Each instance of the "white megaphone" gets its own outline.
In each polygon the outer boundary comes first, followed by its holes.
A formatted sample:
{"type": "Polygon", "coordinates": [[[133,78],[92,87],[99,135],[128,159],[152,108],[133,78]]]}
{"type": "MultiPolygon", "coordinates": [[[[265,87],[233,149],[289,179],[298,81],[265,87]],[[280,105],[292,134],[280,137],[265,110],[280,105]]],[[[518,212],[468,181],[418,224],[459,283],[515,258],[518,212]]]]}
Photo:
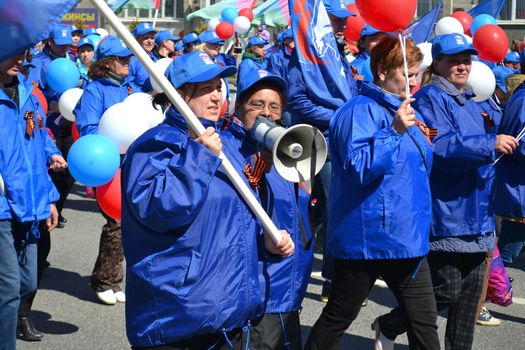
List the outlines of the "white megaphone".
{"type": "Polygon", "coordinates": [[[272,152],[273,158],[273,163],[278,173],[285,179],[291,182],[306,182],[311,180],[311,174],[316,175],[321,169],[326,161],[327,155],[327,146],[325,138],[319,130],[309,125],[303,124],[293,126],[287,129],[279,126],[268,118],[258,116],[251,130],[251,132],[255,139],[267,149],[272,152]]]}
{"type": "Polygon", "coordinates": [[[1,175],[0,176],[0,194],[5,196],[5,188],[4,181],[1,175]]]}

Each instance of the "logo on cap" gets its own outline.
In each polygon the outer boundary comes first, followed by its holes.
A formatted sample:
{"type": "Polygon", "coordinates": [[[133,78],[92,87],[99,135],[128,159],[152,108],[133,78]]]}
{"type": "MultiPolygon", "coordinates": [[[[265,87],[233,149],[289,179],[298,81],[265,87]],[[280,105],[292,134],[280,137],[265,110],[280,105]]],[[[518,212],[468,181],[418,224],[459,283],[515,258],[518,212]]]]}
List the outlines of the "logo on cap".
{"type": "Polygon", "coordinates": [[[63,29],[62,31],[61,29],[61,37],[67,37],[68,35],[67,34],[67,30],[63,29]]]}
{"type": "Polygon", "coordinates": [[[465,45],[464,37],[459,35],[457,35],[456,37],[455,35],[456,43],[459,45],[465,45]]]}
{"type": "Polygon", "coordinates": [[[120,39],[120,42],[123,48],[127,48],[127,47],[123,41],[124,40],[120,39]]]}
{"type": "Polygon", "coordinates": [[[268,74],[268,72],[264,70],[259,70],[258,73],[259,77],[262,78],[267,76],[268,74]]]}
{"type": "Polygon", "coordinates": [[[213,62],[207,54],[203,53],[199,55],[200,57],[203,61],[205,63],[209,65],[213,65],[213,62]]]}
{"type": "Polygon", "coordinates": [[[144,27],[145,29],[149,29],[150,28],[150,24],[148,23],[144,23],[144,27]]]}

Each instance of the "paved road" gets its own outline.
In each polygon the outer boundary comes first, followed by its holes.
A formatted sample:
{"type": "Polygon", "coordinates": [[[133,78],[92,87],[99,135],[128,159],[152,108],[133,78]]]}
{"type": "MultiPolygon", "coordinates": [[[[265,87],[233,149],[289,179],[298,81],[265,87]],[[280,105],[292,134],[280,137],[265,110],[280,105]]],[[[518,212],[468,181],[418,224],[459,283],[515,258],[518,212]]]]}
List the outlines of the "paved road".
{"type": "MultiPolygon", "coordinates": [[[[17,345],[19,350],[34,349],[64,350],[103,349],[129,349],[125,334],[124,305],[107,306],[98,304],[89,286],[89,277],[97,255],[100,230],[103,224],[103,218],[98,213],[95,201],[85,197],[81,187],[76,186],[73,193],[67,203],[63,214],[69,221],[64,229],[56,230],[52,233],[52,249],[49,259],[51,265],[45,274],[34,304],[33,318],[36,325],[46,336],[42,342],[31,343],[19,341],[17,345]]],[[[491,305],[489,307],[493,314],[502,319],[503,323],[500,327],[476,327],[474,349],[489,349],[520,350],[525,349],[525,342],[523,338],[525,330],[525,255],[517,263],[515,268],[507,270],[515,278],[514,287],[515,304],[507,308],[491,305]]],[[[382,285],[376,285],[371,293],[369,302],[344,337],[341,349],[373,349],[373,333],[370,329],[371,322],[379,315],[388,311],[395,303],[390,291],[382,285]]],[[[321,287],[319,268],[319,261],[316,262],[301,316],[303,327],[303,336],[306,337],[311,327],[322,310],[323,304],[318,301],[321,287]]],[[[406,336],[398,337],[396,349],[408,349],[406,336]]],[[[442,342],[446,319],[439,317],[439,334],[442,342]]]]}

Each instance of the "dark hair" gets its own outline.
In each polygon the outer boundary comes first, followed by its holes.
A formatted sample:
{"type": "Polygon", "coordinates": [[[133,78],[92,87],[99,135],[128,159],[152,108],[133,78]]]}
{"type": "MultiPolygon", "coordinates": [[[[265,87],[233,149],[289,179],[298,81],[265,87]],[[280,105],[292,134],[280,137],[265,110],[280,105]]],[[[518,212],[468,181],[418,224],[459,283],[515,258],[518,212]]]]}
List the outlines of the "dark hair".
{"type": "Polygon", "coordinates": [[[235,107],[236,111],[240,105],[246,103],[252,95],[256,93],[256,91],[263,89],[268,88],[275,90],[279,94],[282,104],[283,110],[287,102],[285,94],[281,90],[280,86],[273,82],[269,81],[262,81],[258,82],[254,84],[246,90],[239,96],[237,96],[235,107]]]}
{"type": "MultiPolygon", "coordinates": [[[[176,89],[183,99],[185,100],[188,98],[193,98],[197,91],[198,83],[187,83],[180,87],[181,88],[176,89]]],[[[152,104],[155,108],[155,105],[160,105],[164,109],[168,108],[172,104],[168,97],[165,93],[158,93],[153,96],[152,104]]]]}
{"type": "Polygon", "coordinates": [[[110,70],[108,66],[112,61],[116,60],[116,57],[107,57],[102,59],[92,62],[88,72],[88,77],[93,80],[96,79],[106,77],[109,75],[110,70]]]}
{"type": "MultiPolygon", "coordinates": [[[[401,45],[398,39],[390,36],[384,36],[379,42],[371,51],[371,56],[370,60],[371,70],[374,77],[374,81],[378,81],[379,77],[378,70],[380,66],[385,71],[390,71],[398,68],[403,67],[404,63],[401,45]]],[[[423,58],[423,55],[418,47],[414,43],[411,39],[406,39],[406,56],[408,68],[415,65],[419,65],[423,58]]]]}

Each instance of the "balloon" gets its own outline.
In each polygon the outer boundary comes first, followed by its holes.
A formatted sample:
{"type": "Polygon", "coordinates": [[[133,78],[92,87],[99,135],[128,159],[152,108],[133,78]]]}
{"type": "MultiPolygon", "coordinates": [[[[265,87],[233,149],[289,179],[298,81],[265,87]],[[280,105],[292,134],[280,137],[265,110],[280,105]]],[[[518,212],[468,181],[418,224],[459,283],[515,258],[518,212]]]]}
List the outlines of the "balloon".
{"type": "Polygon", "coordinates": [[[236,8],[232,7],[228,7],[224,9],[221,14],[221,20],[227,22],[231,24],[233,24],[234,20],[238,17],[238,11],[236,8]]]}
{"type": "Polygon", "coordinates": [[[98,129],[98,134],[106,137],[114,142],[117,146],[120,154],[124,154],[132,143],[142,134],[149,129],[149,123],[145,115],[143,115],[140,108],[142,107],[129,102],[127,103],[123,102],[114,105],[107,109],[101,117],[98,129]]]}
{"type": "Polygon", "coordinates": [[[100,36],[102,38],[107,37],[105,36],[109,35],[108,31],[106,29],[102,28],[97,28],[96,30],[97,32],[100,36]]]}
{"type": "Polygon", "coordinates": [[[449,16],[452,17],[458,20],[462,25],[463,29],[463,33],[468,34],[471,28],[472,20],[473,22],[473,17],[469,14],[467,12],[461,11],[456,11],[449,16]]]}
{"type": "Polygon", "coordinates": [[[432,50],[432,43],[426,42],[422,42],[424,43],[417,44],[418,48],[419,48],[423,55],[423,59],[421,63],[420,68],[422,71],[431,65],[433,60],[432,55],[431,48],[432,50]]]}
{"type": "Polygon", "coordinates": [[[495,90],[496,84],[496,80],[493,72],[488,66],[481,62],[477,61],[473,61],[471,69],[468,80],[468,84],[472,87],[473,91],[476,95],[473,99],[478,102],[484,101],[491,97],[495,90]]]}
{"type": "Polygon", "coordinates": [[[373,27],[381,31],[388,32],[396,32],[407,28],[414,17],[417,5],[417,0],[356,0],[355,3],[359,13],[366,22],[373,27]]]}
{"type": "Polygon", "coordinates": [[[243,16],[239,16],[234,20],[233,25],[234,28],[237,33],[242,34],[243,34],[249,31],[251,25],[249,19],[243,16]]]}
{"type": "Polygon", "coordinates": [[[360,33],[363,28],[366,24],[362,17],[359,15],[355,4],[351,4],[346,7],[349,11],[356,14],[356,16],[348,16],[346,23],[346,28],[344,33],[344,37],[348,40],[354,41],[358,41],[360,37],[360,33]]]}
{"type": "Polygon", "coordinates": [[[67,161],[70,173],[76,180],[84,185],[97,187],[104,184],[111,180],[119,168],[120,162],[120,158],[118,150],[114,142],[103,136],[97,135],[88,135],[80,138],[71,146],[68,154],[67,161]]]}
{"type": "Polygon", "coordinates": [[[436,35],[442,35],[455,33],[464,34],[464,31],[463,26],[460,21],[453,17],[444,17],[437,22],[435,27],[435,31],[436,35]]]}
{"type": "Polygon", "coordinates": [[[472,36],[474,36],[477,30],[483,26],[491,24],[496,25],[497,23],[495,18],[487,14],[483,14],[476,16],[473,20],[471,25],[471,29],[472,36]]]}
{"type": "Polygon", "coordinates": [[[152,105],[152,96],[148,94],[144,93],[136,93],[127,97],[123,102],[132,105],[131,109],[132,109],[131,113],[140,116],[141,118],[145,118],[149,125],[149,129],[161,123],[165,118],[164,114],[160,105],[152,105]]]}
{"type": "MultiPolygon", "coordinates": [[[[173,61],[171,58],[162,58],[154,63],[155,70],[163,76],[168,67],[173,61]]],[[[153,88],[155,92],[159,93],[163,93],[163,91],[156,81],[154,79],[150,78],[151,83],[153,88]]]]}
{"type": "Polygon", "coordinates": [[[91,34],[86,37],[86,38],[90,40],[94,45],[94,49],[96,53],[96,51],[99,43],[102,39],[101,35],[91,34]]]}
{"type": "Polygon", "coordinates": [[[75,63],[70,60],[66,58],[57,58],[50,63],[47,68],[46,75],[46,79],[48,84],[54,91],[58,93],[62,93],[67,90],[76,87],[79,81],[80,77],[80,73],[75,63]]]}
{"type": "Polygon", "coordinates": [[[463,35],[466,40],[467,43],[472,45],[473,41],[473,38],[470,36],[466,34],[463,35]]]}
{"type": "Polygon", "coordinates": [[[493,62],[501,62],[506,56],[508,49],[508,39],[504,30],[498,26],[489,24],[491,25],[486,25],[478,29],[473,39],[473,45],[479,52],[479,56],[483,59],[493,62]]]}
{"type": "Polygon", "coordinates": [[[96,188],[96,199],[100,207],[105,214],[116,220],[121,220],[122,215],[121,184],[121,169],[119,168],[111,181],[101,186],[96,188]]]}
{"type": "Polygon", "coordinates": [[[230,38],[234,33],[234,29],[232,25],[230,23],[226,22],[222,22],[217,25],[217,26],[215,30],[218,37],[224,40],[226,40],[230,38]]]}
{"type": "Polygon", "coordinates": [[[220,23],[220,20],[216,18],[212,18],[214,19],[210,19],[207,24],[208,30],[210,30],[214,31],[219,23],[220,23]]]}
{"type": "Polygon", "coordinates": [[[78,140],[80,137],[80,136],[76,123],[72,123],[71,130],[71,134],[74,141],[78,140]]]}
{"type": "Polygon", "coordinates": [[[58,105],[61,115],[66,119],[72,122],[76,121],[75,120],[75,116],[73,113],[73,111],[81,97],[84,91],[84,90],[77,88],[73,88],[68,90],[67,90],[60,96],[58,105]]]}
{"type": "Polygon", "coordinates": [[[37,87],[35,87],[32,92],[33,95],[37,97],[39,101],[42,108],[44,114],[47,114],[48,110],[48,104],[46,99],[41,90],[37,87]]]}
{"type": "Polygon", "coordinates": [[[240,10],[239,9],[238,16],[243,16],[249,19],[250,22],[253,21],[254,17],[254,15],[251,9],[249,8],[245,8],[240,10]]]}
{"type": "Polygon", "coordinates": [[[1,175],[0,176],[0,194],[4,196],[5,196],[5,188],[4,181],[1,175]]]}

